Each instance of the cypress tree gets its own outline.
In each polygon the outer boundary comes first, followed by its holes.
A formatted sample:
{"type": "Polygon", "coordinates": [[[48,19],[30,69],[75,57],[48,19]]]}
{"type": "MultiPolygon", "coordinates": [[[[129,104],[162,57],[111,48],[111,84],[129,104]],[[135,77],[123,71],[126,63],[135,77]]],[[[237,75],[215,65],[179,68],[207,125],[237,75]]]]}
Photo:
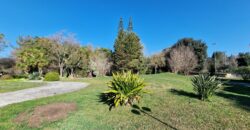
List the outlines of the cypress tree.
{"type": "Polygon", "coordinates": [[[133,26],[132,21],[132,17],[130,17],[127,31],[130,33],[133,32],[133,26]]]}
{"type": "Polygon", "coordinates": [[[127,32],[124,31],[123,28],[121,30],[122,24],[122,19],[120,19],[119,32],[117,38],[115,42],[114,49],[114,66],[117,72],[118,71],[126,71],[130,70],[136,73],[140,71],[141,65],[143,58],[143,52],[142,54],[143,47],[141,44],[140,39],[133,31],[132,20],[130,17],[130,19],[127,32]]]}
{"type": "Polygon", "coordinates": [[[117,37],[115,41],[114,48],[113,61],[114,59],[114,68],[116,71],[119,70],[123,70],[123,65],[125,64],[124,61],[125,63],[124,59],[126,58],[126,56],[123,49],[124,49],[125,44],[124,43],[125,36],[126,34],[123,27],[123,21],[121,17],[120,19],[118,29],[118,33],[117,37]]]}

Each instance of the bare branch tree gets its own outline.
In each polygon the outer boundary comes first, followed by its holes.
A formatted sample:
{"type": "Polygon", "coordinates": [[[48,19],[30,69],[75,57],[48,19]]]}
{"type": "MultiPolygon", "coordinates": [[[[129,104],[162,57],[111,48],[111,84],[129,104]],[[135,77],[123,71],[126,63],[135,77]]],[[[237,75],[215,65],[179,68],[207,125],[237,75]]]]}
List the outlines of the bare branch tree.
{"type": "MultiPolygon", "coordinates": [[[[75,38],[73,34],[62,32],[64,31],[61,31],[51,36],[50,38],[54,43],[51,49],[51,52],[53,52],[54,60],[56,63],[59,69],[60,75],[62,78],[65,69],[67,66],[65,65],[68,65],[68,67],[72,65],[73,64],[79,64],[75,62],[80,62],[79,58],[74,58],[76,57],[72,55],[78,54],[76,53],[79,51],[76,51],[77,47],[78,47],[79,43],[75,38]],[[72,61],[73,60],[75,61],[72,61]]],[[[72,67],[70,67],[72,73],[70,74],[73,74],[73,71],[72,67]]]]}
{"type": "Polygon", "coordinates": [[[109,72],[110,72],[110,71],[112,64],[111,60],[110,59],[106,53],[102,51],[96,51],[91,55],[90,60],[90,69],[94,71],[97,74],[95,75],[104,76],[109,72]]]}
{"type": "Polygon", "coordinates": [[[189,74],[189,72],[193,70],[197,65],[197,58],[193,51],[190,47],[184,46],[178,46],[177,48],[173,48],[170,52],[169,57],[167,60],[171,69],[172,72],[176,73],[180,72],[185,74],[185,75],[189,74]]]}

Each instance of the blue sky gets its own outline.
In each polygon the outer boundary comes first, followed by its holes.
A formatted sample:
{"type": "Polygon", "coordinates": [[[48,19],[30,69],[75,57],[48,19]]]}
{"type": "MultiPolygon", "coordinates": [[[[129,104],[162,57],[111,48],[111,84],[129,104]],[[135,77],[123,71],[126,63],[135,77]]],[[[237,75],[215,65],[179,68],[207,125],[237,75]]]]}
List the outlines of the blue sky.
{"type": "MultiPolygon", "coordinates": [[[[27,35],[36,36],[47,36],[52,34],[61,30],[66,30],[75,34],[79,41],[84,45],[91,44],[96,47],[106,47],[112,49],[117,32],[117,28],[120,17],[123,17],[126,28],[129,17],[133,17],[134,30],[140,37],[145,47],[144,51],[147,56],[160,51],[164,48],[169,47],[179,39],[185,37],[191,37],[204,40],[208,46],[208,53],[210,56],[213,51],[224,51],[228,54],[236,54],[239,52],[250,52],[250,0],[0,0],[0,32],[6,34],[6,39],[14,45],[18,36],[23,36],[27,35]]],[[[9,48],[0,54],[1,58],[11,55],[11,49],[9,48]]]]}

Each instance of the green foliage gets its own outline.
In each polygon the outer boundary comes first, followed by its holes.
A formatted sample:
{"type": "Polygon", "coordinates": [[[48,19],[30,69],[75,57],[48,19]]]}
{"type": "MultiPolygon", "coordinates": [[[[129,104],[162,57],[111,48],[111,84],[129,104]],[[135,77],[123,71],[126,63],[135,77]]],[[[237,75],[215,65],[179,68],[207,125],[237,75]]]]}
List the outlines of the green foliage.
{"type": "Polygon", "coordinates": [[[216,80],[216,77],[214,76],[210,76],[207,74],[201,74],[197,76],[194,76],[192,79],[193,87],[195,88],[193,88],[196,93],[197,93],[201,100],[209,100],[210,97],[215,93],[216,89],[218,89],[221,85],[220,81],[216,80]]]}
{"type": "Polygon", "coordinates": [[[158,53],[151,56],[149,60],[150,60],[150,64],[149,62],[150,66],[154,69],[153,70],[154,73],[158,73],[159,69],[160,68],[166,66],[166,63],[165,54],[161,52],[162,53],[158,53]]]}
{"type": "Polygon", "coordinates": [[[41,78],[40,74],[38,73],[40,72],[34,72],[31,74],[29,74],[28,79],[31,80],[40,80],[41,78]]]}
{"type": "Polygon", "coordinates": [[[243,67],[239,67],[238,70],[237,68],[235,72],[238,74],[240,74],[244,81],[245,80],[250,80],[250,66],[245,67],[244,65],[243,67]]]}
{"type": "Polygon", "coordinates": [[[15,60],[11,58],[0,58],[0,73],[14,75],[15,71],[15,60]]]}
{"type": "Polygon", "coordinates": [[[3,80],[8,80],[13,79],[13,76],[8,74],[1,76],[0,79],[3,80]]]}
{"type": "MultiPolygon", "coordinates": [[[[140,66],[139,66],[143,61],[143,54],[142,49],[143,51],[143,46],[141,45],[140,38],[133,32],[132,31],[132,21],[130,21],[130,24],[129,31],[124,31],[122,27],[122,25],[120,25],[118,35],[115,42],[114,49],[114,53],[113,57],[114,62],[114,66],[117,72],[118,71],[126,71],[130,70],[133,72],[139,72],[140,70],[140,66]]],[[[122,23],[121,21],[120,24],[122,23]]]]}
{"type": "Polygon", "coordinates": [[[59,81],[60,79],[59,73],[55,72],[49,72],[45,75],[44,80],[45,81],[59,81]]]}
{"type": "Polygon", "coordinates": [[[177,41],[177,43],[172,47],[175,48],[181,45],[182,45],[190,47],[194,50],[194,52],[197,57],[198,61],[198,65],[196,69],[199,71],[203,70],[205,66],[205,62],[207,57],[207,47],[206,43],[200,40],[195,40],[191,38],[184,38],[177,41]]]}
{"type": "Polygon", "coordinates": [[[41,38],[35,37],[36,38],[30,37],[21,37],[18,42],[18,43],[20,47],[16,49],[16,53],[15,51],[17,65],[20,69],[27,73],[32,72],[35,70],[39,71],[40,76],[41,76],[43,68],[48,65],[51,61],[49,57],[50,57],[49,53],[48,49],[49,51],[50,46],[47,46],[47,44],[50,44],[49,40],[45,38],[41,38]]]}
{"type": "Polygon", "coordinates": [[[0,51],[2,51],[6,46],[7,48],[7,42],[6,42],[4,34],[0,33],[0,51]]]}
{"type": "Polygon", "coordinates": [[[246,53],[239,53],[239,55],[237,59],[238,65],[239,66],[250,66],[250,53],[248,52],[246,53]]]}
{"type": "Polygon", "coordinates": [[[132,73],[130,70],[129,72],[125,72],[113,74],[113,79],[108,84],[108,88],[109,86],[110,90],[104,92],[104,95],[105,93],[107,97],[107,101],[111,102],[110,106],[112,107],[112,106],[116,107],[119,105],[132,105],[135,101],[139,102],[141,95],[141,94],[145,92],[143,89],[145,86],[144,80],[139,77],[140,76],[136,74],[132,74],[132,73]]]}

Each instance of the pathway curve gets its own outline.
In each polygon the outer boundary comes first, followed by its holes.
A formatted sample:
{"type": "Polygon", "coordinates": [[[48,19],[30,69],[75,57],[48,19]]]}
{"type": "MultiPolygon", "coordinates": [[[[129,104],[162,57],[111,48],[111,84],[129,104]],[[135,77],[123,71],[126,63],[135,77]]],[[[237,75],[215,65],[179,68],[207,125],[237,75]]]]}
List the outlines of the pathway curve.
{"type": "Polygon", "coordinates": [[[0,107],[2,107],[10,104],[17,103],[30,100],[36,99],[44,97],[52,96],[54,95],[66,93],[76,91],[84,88],[89,85],[87,83],[75,82],[62,82],[58,81],[60,82],[49,82],[45,85],[40,87],[25,89],[17,91],[12,92],[2,93],[0,95],[0,107]]]}

